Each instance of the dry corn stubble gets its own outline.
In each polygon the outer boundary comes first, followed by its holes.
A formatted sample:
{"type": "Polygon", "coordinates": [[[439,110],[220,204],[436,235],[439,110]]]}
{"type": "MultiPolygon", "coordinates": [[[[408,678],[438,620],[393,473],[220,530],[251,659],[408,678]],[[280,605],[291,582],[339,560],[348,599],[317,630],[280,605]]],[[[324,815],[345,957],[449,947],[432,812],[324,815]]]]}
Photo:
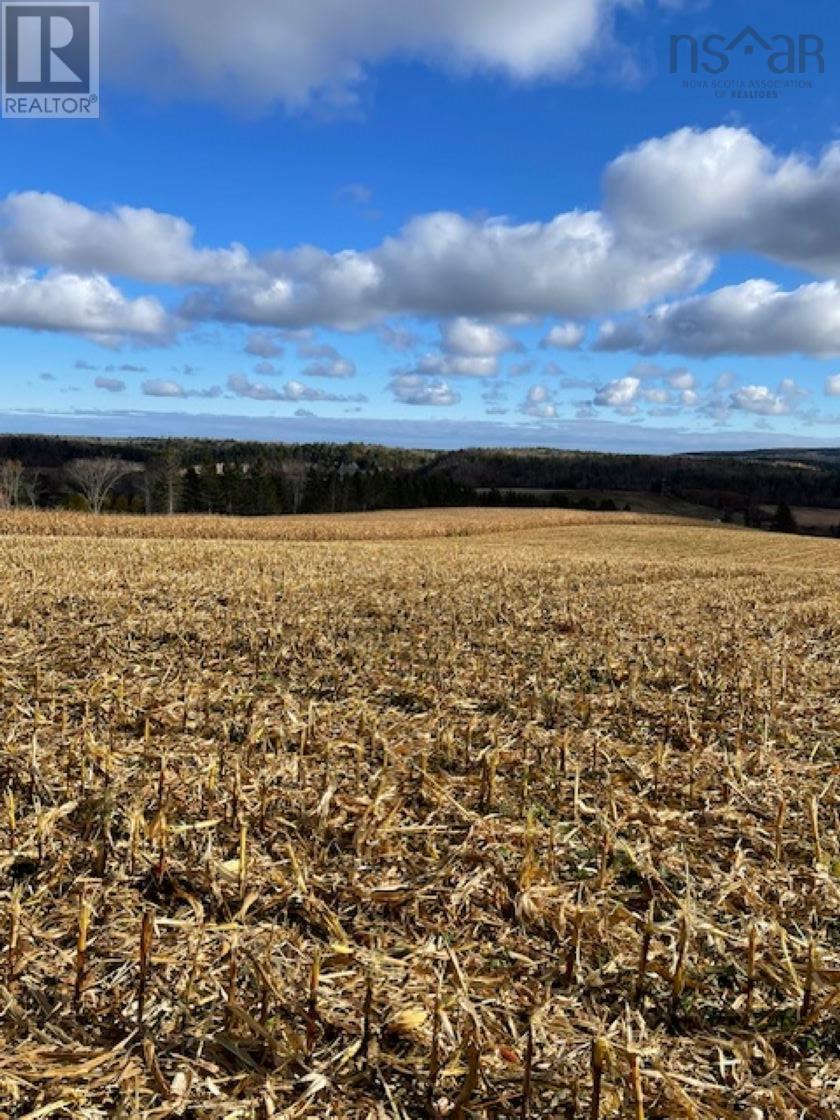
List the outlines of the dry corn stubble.
{"type": "Polygon", "coordinates": [[[0,1113],[10,1117],[515,1117],[835,1117],[840,1109],[840,849],[838,839],[840,552],[834,543],[632,518],[450,510],[440,513],[237,523],[214,518],[150,519],[0,516],[0,718],[4,811],[0,834],[0,1031],[0,1113]]]}

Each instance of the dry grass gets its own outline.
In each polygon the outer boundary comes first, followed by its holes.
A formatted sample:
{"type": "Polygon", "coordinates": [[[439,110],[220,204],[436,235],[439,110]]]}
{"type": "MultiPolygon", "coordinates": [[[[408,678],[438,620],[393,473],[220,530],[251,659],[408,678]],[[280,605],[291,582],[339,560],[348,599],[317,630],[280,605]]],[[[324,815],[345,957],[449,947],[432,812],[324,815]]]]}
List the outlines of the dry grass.
{"type": "Polygon", "coordinates": [[[836,1118],[840,1109],[840,856],[838,810],[840,548],[834,543],[624,517],[453,513],[353,518],[367,541],[328,541],[352,520],[312,519],[319,546],[274,540],[281,523],[251,523],[267,540],[203,540],[210,519],[142,522],[158,539],[131,539],[133,520],[3,516],[0,675],[2,819],[0,823],[0,1116],[35,1117],[634,1118],[836,1118]],[[375,535],[444,536],[457,538],[375,541],[375,535]]]}
{"type": "MultiPolygon", "coordinates": [[[[142,539],[245,540],[309,541],[418,539],[496,534],[532,529],[594,524],[642,524],[650,522],[650,516],[637,514],[528,509],[466,509],[430,509],[420,514],[412,510],[334,515],[312,515],[256,518],[201,515],[150,518],[130,515],[94,516],[85,513],[6,511],[0,521],[0,535],[69,536],[142,539]]],[[[665,523],[680,523],[680,518],[670,518],[665,523]]]]}

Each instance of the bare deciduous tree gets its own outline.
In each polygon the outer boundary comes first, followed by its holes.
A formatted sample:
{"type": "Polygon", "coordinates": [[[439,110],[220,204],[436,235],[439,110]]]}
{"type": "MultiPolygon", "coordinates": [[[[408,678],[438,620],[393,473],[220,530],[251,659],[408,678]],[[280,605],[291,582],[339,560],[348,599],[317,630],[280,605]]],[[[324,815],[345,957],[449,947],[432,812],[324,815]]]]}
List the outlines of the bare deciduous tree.
{"type": "Polygon", "coordinates": [[[20,503],[24,471],[22,463],[17,460],[6,460],[0,466],[0,508],[16,508],[20,503]]]}
{"type": "Polygon", "coordinates": [[[118,482],[136,469],[134,465],[121,460],[110,458],[97,458],[95,459],[77,459],[69,463],[66,469],[66,476],[71,485],[83,496],[91,512],[100,514],[111,492],[118,482]]]}
{"type": "Polygon", "coordinates": [[[30,508],[34,510],[38,508],[38,501],[41,484],[41,472],[37,470],[27,470],[24,474],[21,481],[19,493],[19,505],[28,504],[30,508]]]}
{"type": "Polygon", "coordinates": [[[300,510],[309,474],[309,469],[306,463],[298,460],[291,460],[283,464],[283,473],[292,501],[293,512],[297,514],[300,510]]]}

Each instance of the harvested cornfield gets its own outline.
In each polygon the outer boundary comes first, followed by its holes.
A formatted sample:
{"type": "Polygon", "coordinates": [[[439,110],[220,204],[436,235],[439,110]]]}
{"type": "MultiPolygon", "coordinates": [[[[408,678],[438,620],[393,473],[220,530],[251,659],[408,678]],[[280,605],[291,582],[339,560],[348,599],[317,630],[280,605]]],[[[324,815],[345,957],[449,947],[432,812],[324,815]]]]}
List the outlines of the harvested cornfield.
{"type": "MultiPolygon", "coordinates": [[[[650,520],[649,515],[544,509],[440,509],[422,511],[402,510],[334,515],[310,515],[256,518],[212,515],[180,515],[171,517],[117,516],[94,516],[84,513],[48,513],[24,510],[6,511],[0,521],[0,535],[69,536],[146,539],[322,541],[341,540],[387,540],[440,538],[493,534],[543,528],[593,524],[644,524],[650,520]]],[[[669,518],[666,523],[681,523],[681,518],[669,518]]]]}
{"type": "Polygon", "coordinates": [[[310,521],[314,544],[252,522],[251,539],[229,539],[219,519],[149,520],[141,537],[134,519],[1,515],[0,704],[2,811],[0,826],[0,1113],[2,1117],[588,1118],[828,1120],[840,1112],[840,846],[837,833],[840,730],[840,547],[833,542],[637,518],[455,512],[424,514],[310,521]]]}

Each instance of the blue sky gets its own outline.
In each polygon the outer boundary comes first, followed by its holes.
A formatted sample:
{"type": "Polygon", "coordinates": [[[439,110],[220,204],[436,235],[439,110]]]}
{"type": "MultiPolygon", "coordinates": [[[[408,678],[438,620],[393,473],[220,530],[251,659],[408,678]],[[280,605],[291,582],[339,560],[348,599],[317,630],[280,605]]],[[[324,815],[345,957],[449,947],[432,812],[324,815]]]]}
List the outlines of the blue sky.
{"type": "Polygon", "coordinates": [[[840,14],[834,4],[815,0],[803,14],[782,3],[693,3],[676,0],[436,0],[404,12],[384,0],[283,2],[199,0],[103,0],[100,121],[0,120],[0,427],[7,430],[128,434],[202,434],[267,439],[366,439],[410,445],[526,444],[648,450],[840,443],[840,14]],[[769,78],[766,51],[731,51],[726,88],[686,88],[687,74],[668,72],[671,34],[722,35],[727,43],[748,23],[763,35],[821,36],[826,71],[792,75],[804,88],[777,88],[773,99],[744,95],[769,78]]]}

